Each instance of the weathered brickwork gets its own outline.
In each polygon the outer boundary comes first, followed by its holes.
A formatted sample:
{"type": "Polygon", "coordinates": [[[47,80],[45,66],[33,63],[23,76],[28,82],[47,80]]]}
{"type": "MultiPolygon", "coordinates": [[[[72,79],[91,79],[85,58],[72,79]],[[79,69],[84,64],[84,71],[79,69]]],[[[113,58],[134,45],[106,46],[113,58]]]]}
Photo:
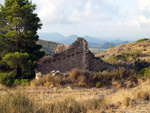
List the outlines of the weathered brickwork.
{"type": "Polygon", "coordinates": [[[78,38],[72,45],[71,47],[63,52],[62,52],[47,56],[44,57],[38,61],[38,66],[39,64],[37,71],[42,73],[45,74],[49,73],[53,70],[59,70],[61,72],[66,72],[72,70],[73,68],[77,68],[85,70],[93,71],[97,72],[103,69],[112,69],[113,67],[112,65],[105,62],[99,58],[98,57],[94,57],[94,54],[89,50],[87,41],[82,38],[78,38]]]}

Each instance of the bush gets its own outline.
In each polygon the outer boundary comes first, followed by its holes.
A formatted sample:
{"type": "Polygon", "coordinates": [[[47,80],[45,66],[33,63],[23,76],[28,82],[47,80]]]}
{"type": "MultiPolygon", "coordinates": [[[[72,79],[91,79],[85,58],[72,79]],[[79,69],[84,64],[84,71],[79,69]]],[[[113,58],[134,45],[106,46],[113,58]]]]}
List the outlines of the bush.
{"type": "Polygon", "coordinates": [[[56,83],[55,78],[54,77],[50,75],[47,75],[39,79],[35,79],[31,81],[30,80],[30,85],[33,86],[46,86],[44,85],[49,86],[57,84],[56,83]]]}
{"type": "Polygon", "coordinates": [[[109,58],[105,59],[105,61],[111,63],[109,64],[117,65],[118,64],[118,60],[116,59],[115,55],[110,56],[109,58]]]}
{"type": "Polygon", "coordinates": [[[136,79],[134,70],[128,70],[123,67],[118,69],[113,69],[115,70],[108,72],[109,71],[105,71],[101,73],[95,73],[93,77],[92,75],[90,79],[89,77],[89,83],[92,84],[93,84],[93,86],[99,87],[99,85],[102,86],[110,84],[112,84],[112,81],[117,81],[123,79],[127,79],[131,80],[136,79]]]}
{"type": "Polygon", "coordinates": [[[90,113],[103,113],[105,110],[106,112],[106,108],[107,110],[109,105],[107,104],[109,103],[107,103],[105,98],[102,99],[98,100],[100,99],[96,99],[86,102],[86,106],[88,109],[90,113]],[[91,111],[92,112],[90,112],[90,111],[91,111]]]}
{"type": "Polygon", "coordinates": [[[114,45],[111,44],[110,47],[110,49],[114,48],[114,45]]]}
{"type": "Polygon", "coordinates": [[[78,102],[71,98],[66,98],[64,101],[51,104],[50,107],[49,111],[50,110],[49,112],[52,113],[82,113],[80,112],[85,113],[87,112],[87,108],[82,104],[78,102]]]}
{"type": "Polygon", "coordinates": [[[142,90],[138,91],[137,91],[135,95],[136,98],[139,99],[145,100],[149,101],[150,97],[150,96],[149,92],[145,91],[140,91],[142,90]]]}
{"type": "Polygon", "coordinates": [[[81,75],[82,71],[76,68],[75,68],[71,70],[70,75],[71,78],[77,80],[77,78],[81,75]]]}
{"type": "Polygon", "coordinates": [[[150,67],[146,67],[148,68],[145,68],[141,70],[140,70],[139,74],[141,77],[145,77],[150,76],[150,67]]]}
{"type": "Polygon", "coordinates": [[[134,66],[135,70],[140,71],[140,70],[149,66],[149,63],[144,60],[141,60],[139,59],[134,62],[134,66]]]}
{"type": "Polygon", "coordinates": [[[0,83],[7,86],[12,86],[14,81],[15,75],[14,77],[15,73],[16,72],[10,71],[12,72],[6,72],[0,73],[0,83]]]}
{"type": "Polygon", "coordinates": [[[124,105],[127,107],[130,105],[131,99],[130,97],[125,97],[123,101],[124,105]]]}
{"type": "Polygon", "coordinates": [[[3,73],[0,73],[0,83],[7,86],[15,86],[19,85],[24,86],[29,84],[29,80],[27,79],[15,79],[15,76],[16,72],[12,72],[14,71],[10,72],[6,73],[7,72],[3,73]]]}
{"type": "Polygon", "coordinates": [[[128,59],[131,55],[128,53],[123,53],[118,55],[117,55],[114,57],[118,60],[126,61],[126,63],[128,59]]]}
{"type": "Polygon", "coordinates": [[[69,77],[56,76],[56,77],[49,75],[47,75],[40,79],[36,79],[31,81],[30,84],[32,86],[38,86],[55,87],[53,86],[59,87],[71,85],[71,86],[80,87],[94,87],[99,88],[100,86],[104,86],[110,84],[112,84],[112,81],[117,81],[121,79],[123,79],[136,80],[135,71],[130,69],[128,70],[123,67],[121,68],[117,69],[113,69],[115,70],[109,72],[109,71],[98,72],[94,73],[77,69],[72,69],[74,70],[70,72],[69,77]]]}
{"type": "Polygon", "coordinates": [[[148,38],[142,38],[144,39],[140,39],[135,42],[141,42],[149,40],[148,38]]]}
{"type": "Polygon", "coordinates": [[[102,83],[98,82],[96,84],[96,88],[99,88],[101,84],[102,83]]]}
{"type": "Polygon", "coordinates": [[[29,85],[29,80],[27,79],[23,79],[19,80],[21,79],[16,79],[13,84],[13,86],[21,85],[22,86],[29,85]]]}

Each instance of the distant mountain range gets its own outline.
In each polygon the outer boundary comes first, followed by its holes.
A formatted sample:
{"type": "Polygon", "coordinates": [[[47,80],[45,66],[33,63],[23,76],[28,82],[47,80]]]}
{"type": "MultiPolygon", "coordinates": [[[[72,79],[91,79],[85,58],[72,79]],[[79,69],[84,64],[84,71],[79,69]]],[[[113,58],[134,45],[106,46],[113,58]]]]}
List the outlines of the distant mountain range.
{"type": "MultiPolygon", "coordinates": [[[[71,35],[67,37],[64,36],[58,33],[40,33],[38,34],[40,38],[41,39],[51,41],[52,41],[64,44],[71,44],[80,36],[75,35],[71,35]]],[[[83,37],[85,38],[84,39],[88,41],[88,43],[94,43],[98,44],[106,42],[108,42],[102,39],[98,39],[87,35],[83,37]]]]}
{"type": "Polygon", "coordinates": [[[103,49],[109,49],[111,45],[116,46],[128,43],[130,42],[128,41],[114,40],[116,41],[102,43],[100,44],[90,45],[92,44],[88,45],[92,48],[103,49]]]}
{"type": "MultiPolygon", "coordinates": [[[[88,42],[90,48],[104,49],[108,49],[110,48],[110,44],[111,45],[115,46],[123,44],[128,43],[128,41],[123,41],[118,39],[114,41],[107,41],[99,38],[99,39],[86,35],[85,37],[84,35],[84,39],[88,42]]],[[[75,35],[71,35],[67,37],[63,36],[62,34],[56,33],[40,33],[38,34],[40,39],[50,41],[56,42],[62,44],[67,44],[71,45],[79,36],[75,35]]]]}

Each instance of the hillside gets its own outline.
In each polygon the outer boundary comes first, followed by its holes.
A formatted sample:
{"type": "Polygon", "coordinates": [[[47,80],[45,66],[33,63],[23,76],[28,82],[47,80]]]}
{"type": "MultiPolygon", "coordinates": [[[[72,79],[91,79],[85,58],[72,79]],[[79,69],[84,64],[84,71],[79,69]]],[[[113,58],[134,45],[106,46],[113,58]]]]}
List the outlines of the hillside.
{"type": "Polygon", "coordinates": [[[59,43],[54,42],[50,41],[42,40],[41,39],[36,43],[42,45],[42,49],[40,50],[45,51],[46,55],[54,53],[56,48],[57,48],[57,47],[59,43]]]}
{"type": "Polygon", "coordinates": [[[104,51],[103,51],[100,53],[96,54],[97,57],[101,57],[105,59],[110,58],[108,57],[115,56],[125,54],[131,59],[134,54],[136,58],[147,59],[147,61],[150,56],[150,40],[148,39],[142,39],[137,41],[136,42],[124,44],[120,45],[108,50],[104,51]]]}

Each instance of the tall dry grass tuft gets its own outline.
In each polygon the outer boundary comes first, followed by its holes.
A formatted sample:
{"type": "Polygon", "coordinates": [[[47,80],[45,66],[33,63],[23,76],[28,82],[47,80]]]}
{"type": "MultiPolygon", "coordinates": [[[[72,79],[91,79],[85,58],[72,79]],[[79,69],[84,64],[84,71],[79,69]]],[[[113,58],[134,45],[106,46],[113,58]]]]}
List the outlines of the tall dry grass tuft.
{"type": "Polygon", "coordinates": [[[76,80],[81,74],[81,70],[80,70],[76,68],[75,68],[73,69],[72,69],[70,73],[69,72],[70,78],[71,78],[76,80]]]}
{"type": "Polygon", "coordinates": [[[17,93],[13,93],[5,92],[5,94],[0,94],[0,112],[3,113],[31,113],[38,112],[42,110],[42,111],[44,110],[40,109],[40,107],[36,105],[37,104],[29,99],[29,98],[22,94],[18,92],[17,93]]]}
{"type": "Polygon", "coordinates": [[[49,75],[47,75],[45,76],[40,79],[35,79],[30,82],[30,85],[33,86],[43,86],[50,87],[59,86],[57,87],[64,85],[66,85],[71,82],[70,81],[68,78],[60,76],[56,76],[56,77],[49,75]]]}
{"type": "Polygon", "coordinates": [[[106,71],[99,73],[95,73],[93,77],[92,75],[89,80],[90,85],[91,84],[95,84],[97,86],[95,87],[105,86],[109,84],[118,85],[118,82],[116,81],[125,80],[130,80],[136,82],[137,80],[137,76],[136,78],[135,74],[133,70],[127,70],[124,68],[120,68],[118,69],[113,69],[115,70],[108,72],[110,71],[106,71]]]}
{"type": "Polygon", "coordinates": [[[79,69],[74,69],[70,72],[68,77],[59,76],[55,76],[47,75],[40,79],[36,80],[32,80],[30,83],[31,86],[38,86],[55,87],[59,87],[71,85],[71,86],[80,87],[95,87],[100,88],[98,87],[105,86],[111,84],[116,81],[123,80],[121,79],[127,80],[131,80],[132,82],[136,82],[137,80],[137,76],[136,78],[135,74],[133,70],[128,70],[123,67],[122,68],[116,69],[115,69],[112,71],[106,71],[93,73],[88,71],[84,71],[79,69]]]}
{"type": "Polygon", "coordinates": [[[2,84],[0,84],[0,90],[6,90],[4,91],[8,90],[8,88],[2,84]]]}
{"type": "Polygon", "coordinates": [[[138,90],[135,94],[135,98],[138,99],[146,100],[149,101],[150,99],[150,93],[147,91],[138,90]]]}
{"type": "Polygon", "coordinates": [[[87,108],[82,104],[78,102],[71,98],[66,98],[65,100],[61,102],[57,102],[50,105],[50,110],[49,108],[50,111],[48,112],[53,113],[86,113],[87,112],[87,108]]]}
{"type": "Polygon", "coordinates": [[[129,106],[131,102],[131,98],[129,97],[125,97],[123,101],[123,105],[124,103],[125,107],[128,107],[129,106]]]}
{"type": "Polygon", "coordinates": [[[86,102],[84,104],[88,110],[88,113],[102,113],[107,110],[110,106],[104,97],[103,99],[99,99],[89,100],[86,102]]]}
{"type": "Polygon", "coordinates": [[[42,104],[36,101],[34,101],[30,99],[25,95],[19,92],[13,93],[5,92],[5,94],[1,94],[0,92],[0,112],[3,113],[83,113],[99,111],[103,109],[103,110],[107,108],[106,104],[105,104],[104,100],[93,100],[86,102],[78,102],[75,100],[71,98],[66,98],[64,101],[52,103],[50,104],[42,104]]]}

